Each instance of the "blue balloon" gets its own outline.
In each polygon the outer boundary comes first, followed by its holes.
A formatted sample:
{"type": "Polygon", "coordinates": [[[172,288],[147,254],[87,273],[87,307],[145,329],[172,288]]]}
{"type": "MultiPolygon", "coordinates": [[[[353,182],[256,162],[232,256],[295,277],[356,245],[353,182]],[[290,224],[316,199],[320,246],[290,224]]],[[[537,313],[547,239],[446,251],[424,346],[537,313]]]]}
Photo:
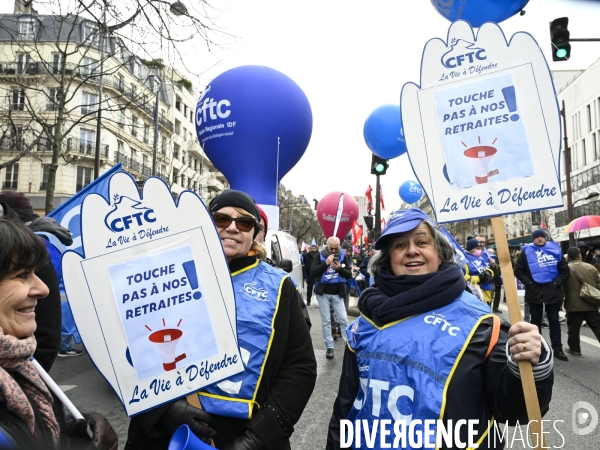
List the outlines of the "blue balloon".
{"type": "Polygon", "coordinates": [[[400,186],[399,191],[400,196],[403,201],[409,204],[415,203],[422,198],[423,190],[421,185],[416,181],[409,180],[405,182],[400,186]]]}
{"type": "Polygon", "coordinates": [[[280,180],[300,159],[308,146],[312,131],[312,111],[306,95],[294,81],[279,71],[263,66],[242,66],[227,71],[215,78],[204,91],[196,106],[196,132],[201,145],[210,160],[226,177],[232,188],[247,192],[260,204],[277,205],[277,191],[280,180]]]}
{"type": "Polygon", "coordinates": [[[364,138],[367,145],[372,152],[379,157],[388,160],[400,156],[407,150],[402,127],[400,108],[398,105],[384,105],[375,109],[366,120],[363,129],[364,138]]]}
{"type": "Polygon", "coordinates": [[[452,1],[431,0],[432,4],[441,15],[452,22],[459,20],[464,20],[470,23],[472,27],[476,28],[480,27],[483,23],[490,22],[499,23],[513,16],[522,10],[529,0],[485,0],[469,1],[465,2],[456,0],[452,1]]]}

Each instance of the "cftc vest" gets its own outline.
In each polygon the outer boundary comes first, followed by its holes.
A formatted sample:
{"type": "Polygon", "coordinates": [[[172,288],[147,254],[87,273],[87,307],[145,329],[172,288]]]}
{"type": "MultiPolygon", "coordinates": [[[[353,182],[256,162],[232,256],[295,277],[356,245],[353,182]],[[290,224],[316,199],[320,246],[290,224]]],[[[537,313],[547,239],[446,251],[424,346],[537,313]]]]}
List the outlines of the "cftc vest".
{"type": "MultiPolygon", "coordinates": [[[[329,266],[328,266],[326,270],[322,275],[319,283],[328,284],[334,284],[345,283],[346,279],[341,276],[338,272],[329,266]]],[[[343,263],[345,256],[345,249],[341,249],[339,257],[340,259],[340,263],[343,263]]],[[[319,253],[321,263],[325,262],[327,258],[322,255],[322,253],[319,253]]]]}
{"type": "MultiPolygon", "coordinates": [[[[467,264],[469,268],[469,271],[472,276],[483,272],[485,269],[490,267],[490,258],[486,252],[483,252],[479,258],[469,254],[467,258],[467,264]]],[[[487,291],[493,291],[494,287],[492,283],[479,283],[480,288],[487,291]]]]}
{"type": "Polygon", "coordinates": [[[288,277],[286,273],[263,262],[258,261],[250,266],[232,274],[232,278],[235,295],[237,324],[238,343],[245,370],[211,386],[198,393],[201,405],[207,412],[225,416],[246,419],[251,418],[260,381],[269,352],[274,332],[273,326],[280,299],[282,283],[288,277]]]}
{"type": "MultiPolygon", "coordinates": [[[[355,352],[358,365],[360,384],[359,391],[347,418],[354,423],[358,420],[366,420],[370,428],[375,420],[405,420],[407,430],[412,420],[442,419],[445,392],[451,380],[451,376],[480,321],[493,316],[489,312],[489,308],[468,292],[464,292],[454,302],[444,307],[379,327],[362,315],[348,327],[348,344],[351,351],[355,352]]],[[[360,445],[353,448],[366,448],[364,433],[360,445]]],[[[377,449],[381,438],[377,436],[375,441],[377,449]]],[[[414,427],[423,432],[423,424],[414,427]]],[[[431,439],[435,442],[435,431],[431,439]]],[[[435,424],[430,430],[436,430],[435,424]]],[[[394,439],[387,439],[390,444],[394,439]]]]}
{"type": "Polygon", "coordinates": [[[558,265],[562,257],[561,250],[559,244],[555,242],[547,242],[544,246],[539,247],[534,244],[529,244],[523,247],[532,277],[536,283],[548,283],[553,282],[558,275],[558,265]]]}

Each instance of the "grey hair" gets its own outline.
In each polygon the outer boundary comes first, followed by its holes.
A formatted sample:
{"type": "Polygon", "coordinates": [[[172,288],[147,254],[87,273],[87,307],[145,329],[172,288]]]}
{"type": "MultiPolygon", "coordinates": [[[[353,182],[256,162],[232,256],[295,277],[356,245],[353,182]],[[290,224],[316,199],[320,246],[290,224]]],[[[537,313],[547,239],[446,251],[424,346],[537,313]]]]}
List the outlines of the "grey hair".
{"type": "MultiPolygon", "coordinates": [[[[455,251],[453,247],[446,237],[436,228],[434,224],[423,219],[419,224],[425,224],[428,228],[434,239],[434,245],[442,263],[455,263],[455,251]]],[[[381,267],[391,267],[390,255],[393,238],[404,233],[398,233],[400,234],[387,236],[389,237],[384,241],[382,249],[374,255],[369,262],[368,266],[368,270],[371,275],[375,275],[381,267]]]]}
{"type": "Polygon", "coordinates": [[[326,243],[327,245],[331,244],[335,244],[340,245],[340,240],[337,236],[333,236],[328,238],[326,243]]]}

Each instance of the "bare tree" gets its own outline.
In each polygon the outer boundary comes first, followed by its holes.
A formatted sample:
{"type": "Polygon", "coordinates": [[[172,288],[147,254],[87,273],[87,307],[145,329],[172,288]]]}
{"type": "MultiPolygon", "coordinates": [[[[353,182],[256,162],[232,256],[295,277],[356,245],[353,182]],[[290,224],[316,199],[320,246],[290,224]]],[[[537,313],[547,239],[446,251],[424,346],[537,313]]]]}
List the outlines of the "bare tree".
{"type": "Polygon", "coordinates": [[[286,189],[284,185],[280,184],[278,191],[278,199],[280,210],[280,216],[279,218],[280,228],[287,229],[291,223],[290,233],[296,238],[298,242],[305,242],[310,243],[313,237],[318,242],[325,239],[313,209],[303,196],[295,196],[291,190],[286,189]]]}
{"type": "MultiPolygon", "coordinates": [[[[168,47],[171,60],[185,61],[177,51],[177,44],[194,40],[202,42],[210,48],[215,45],[225,45],[231,36],[217,28],[210,15],[220,13],[204,1],[197,2],[196,10],[190,12],[180,3],[161,0],[133,0],[126,2],[110,2],[106,0],[49,0],[38,5],[44,14],[37,13],[28,2],[21,0],[21,13],[0,16],[0,131],[0,148],[11,151],[10,160],[2,162],[2,167],[12,165],[24,156],[33,155],[47,163],[47,174],[45,210],[48,214],[53,208],[57,168],[84,157],[108,158],[108,145],[96,145],[94,138],[107,131],[118,139],[144,134],[144,143],[149,143],[146,134],[154,120],[159,121],[163,133],[169,137],[174,127],[165,114],[169,107],[168,84],[158,82],[163,59],[140,59],[139,54],[164,54],[168,47]],[[157,94],[163,102],[164,107],[155,112],[154,103],[157,94]],[[82,128],[89,130],[87,135],[82,128]]],[[[143,176],[150,176],[150,166],[142,165],[139,173],[143,176]]],[[[143,151],[145,161],[151,152],[147,146],[143,151]]],[[[165,156],[160,154],[162,164],[170,164],[165,156]]]]}

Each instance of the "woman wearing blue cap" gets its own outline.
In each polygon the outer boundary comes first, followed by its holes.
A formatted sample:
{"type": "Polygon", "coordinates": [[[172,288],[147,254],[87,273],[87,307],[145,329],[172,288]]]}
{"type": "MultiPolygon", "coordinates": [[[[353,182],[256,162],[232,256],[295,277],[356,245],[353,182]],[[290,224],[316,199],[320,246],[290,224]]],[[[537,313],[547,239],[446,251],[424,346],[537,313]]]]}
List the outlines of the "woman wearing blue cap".
{"type": "Polygon", "coordinates": [[[451,434],[443,438],[439,449],[461,447],[461,443],[478,443],[480,449],[504,448],[501,436],[495,431],[494,422],[527,424],[528,420],[517,361],[531,361],[542,414],[548,410],[553,382],[552,352],[535,327],[522,321],[512,326],[491,314],[489,308],[466,290],[466,283],[460,268],[454,261],[454,250],[429,217],[418,208],[395,212],[374,247],[380,251],[371,259],[370,271],[374,277],[374,285],[364,291],[359,300],[360,317],[347,328],[348,341],[338,393],[330,423],[327,449],[350,448],[387,448],[399,438],[402,448],[421,448],[435,443],[437,432],[442,437],[446,430],[451,434]]]}

